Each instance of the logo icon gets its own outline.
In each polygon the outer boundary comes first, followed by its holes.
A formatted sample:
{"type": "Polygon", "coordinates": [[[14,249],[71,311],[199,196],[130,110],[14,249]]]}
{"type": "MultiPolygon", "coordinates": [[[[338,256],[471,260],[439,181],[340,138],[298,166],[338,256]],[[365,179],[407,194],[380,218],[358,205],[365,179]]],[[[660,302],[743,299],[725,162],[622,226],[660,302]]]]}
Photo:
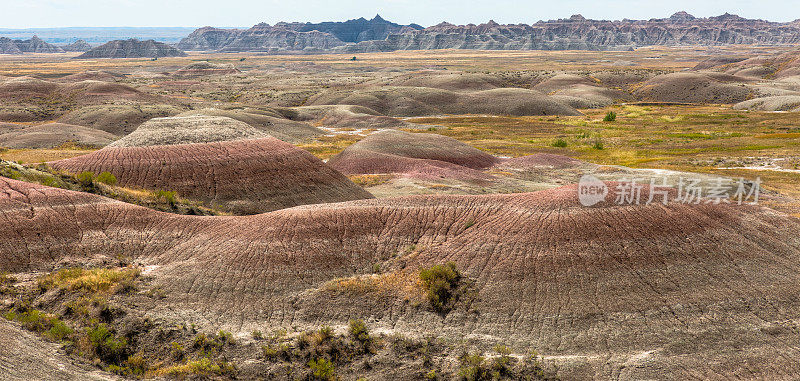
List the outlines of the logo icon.
{"type": "Polygon", "coordinates": [[[587,174],[582,176],[578,185],[578,199],[582,206],[592,206],[600,202],[604,201],[608,193],[608,189],[604,182],[601,181],[595,177],[587,174]]]}

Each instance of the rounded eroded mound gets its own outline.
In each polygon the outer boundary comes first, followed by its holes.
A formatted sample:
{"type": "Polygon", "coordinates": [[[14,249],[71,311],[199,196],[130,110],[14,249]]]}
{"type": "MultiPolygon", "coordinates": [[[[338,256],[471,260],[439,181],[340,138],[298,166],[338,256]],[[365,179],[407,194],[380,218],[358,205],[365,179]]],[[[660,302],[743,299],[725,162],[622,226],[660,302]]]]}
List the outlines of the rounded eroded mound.
{"type": "Polygon", "coordinates": [[[500,162],[498,158],[451,138],[435,134],[423,133],[412,133],[396,130],[384,130],[372,134],[349,147],[328,161],[328,165],[346,174],[372,174],[393,173],[413,176],[462,177],[466,175],[480,178],[489,177],[476,170],[488,168],[500,162]]]}
{"type": "Polygon", "coordinates": [[[194,115],[192,116],[180,116],[151,119],[139,126],[135,131],[110,145],[112,147],[142,147],[149,146],[215,142],[254,139],[268,137],[269,135],[256,129],[245,123],[226,117],[214,116],[194,115]]]}
{"type": "Polygon", "coordinates": [[[166,145],[138,147],[110,147],[82,156],[50,163],[53,168],[73,173],[88,171],[96,173],[107,171],[115,175],[119,185],[159,191],[172,191],[183,197],[201,201],[213,207],[239,214],[253,214],[306,204],[347,201],[372,197],[369,193],[351,182],[345,176],[329,167],[309,153],[272,137],[267,138],[207,143],[166,145]]]}
{"type": "Polygon", "coordinates": [[[660,75],[647,81],[634,91],[634,96],[644,101],[690,103],[703,104],[728,104],[741,102],[751,97],[754,91],[745,84],[750,81],[741,77],[717,73],[706,73],[683,72],[660,75]]]}

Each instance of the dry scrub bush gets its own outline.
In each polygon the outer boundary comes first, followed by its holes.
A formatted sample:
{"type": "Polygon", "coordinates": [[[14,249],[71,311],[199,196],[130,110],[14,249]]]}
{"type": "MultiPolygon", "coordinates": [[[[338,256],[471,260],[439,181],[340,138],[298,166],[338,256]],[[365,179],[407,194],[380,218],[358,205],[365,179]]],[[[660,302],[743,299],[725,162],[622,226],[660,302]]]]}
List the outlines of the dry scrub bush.
{"type": "Polygon", "coordinates": [[[433,309],[441,313],[449,311],[453,305],[455,292],[462,277],[456,267],[455,263],[450,262],[445,265],[435,265],[429,268],[423,268],[420,272],[419,277],[422,282],[426,297],[433,309]]]}

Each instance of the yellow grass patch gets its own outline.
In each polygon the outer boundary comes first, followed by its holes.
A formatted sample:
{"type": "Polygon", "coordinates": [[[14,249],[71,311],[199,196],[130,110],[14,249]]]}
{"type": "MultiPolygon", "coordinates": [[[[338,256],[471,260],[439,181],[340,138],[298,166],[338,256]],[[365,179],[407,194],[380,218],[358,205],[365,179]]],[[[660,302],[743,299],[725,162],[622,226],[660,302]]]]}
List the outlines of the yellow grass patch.
{"type": "Polygon", "coordinates": [[[330,281],[323,286],[324,290],[332,292],[358,294],[372,294],[377,293],[389,295],[394,295],[410,299],[423,296],[422,285],[416,273],[404,271],[376,274],[363,275],[345,278],[340,278],[330,281]]]}
{"type": "Polygon", "coordinates": [[[40,277],[37,282],[40,288],[45,289],[57,288],[63,290],[89,292],[93,293],[100,292],[108,292],[114,289],[120,284],[124,282],[130,282],[137,278],[140,274],[140,270],[136,268],[108,269],[102,268],[89,269],[74,268],[60,270],[57,272],[40,277]]]}

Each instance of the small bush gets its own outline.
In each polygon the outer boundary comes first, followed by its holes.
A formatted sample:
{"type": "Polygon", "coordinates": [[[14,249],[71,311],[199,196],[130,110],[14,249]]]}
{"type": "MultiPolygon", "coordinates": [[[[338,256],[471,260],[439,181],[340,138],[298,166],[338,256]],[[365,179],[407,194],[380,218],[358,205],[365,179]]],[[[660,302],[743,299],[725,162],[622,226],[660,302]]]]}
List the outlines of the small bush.
{"type": "Polygon", "coordinates": [[[113,364],[119,364],[126,359],[128,350],[127,341],[124,337],[118,338],[109,330],[107,325],[101,323],[95,326],[86,329],[86,334],[90,345],[94,352],[102,361],[113,364]]]}
{"type": "Polygon", "coordinates": [[[511,367],[512,365],[511,350],[506,346],[497,344],[494,348],[495,352],[496,352],[500,355],[494,358],[491,367],[493,372],[497,375],[503,377],[507,377],[511,375],[512,371],[511,367]]]}
{"type": "Polygon", "coordinates": [[[145,375],[149,368],[147,362],[142,355],[135,355],[129,357],[125,362],[119,373],[123,375],[139,378],[145,375]]]}
{"type": "Polygon", "coordinates": [[[602,139],[597,138],[599,139],[596,139],[592,147],[593,148],[599,150],[603,150],[604,148],[604,144],[602,140],[602,139]]]}
{"type": "Polygon", "coordinates": [[[368,329],[366,325],[363,320],[350,320],[348,330],[350,335],[355,341],[360,343],[365,346],[368,345],[371,339],[368,329]]]}
{"type": "Polygon", "coordinates": [[[317,380],[336,380],[335,368],[333,363],[323,358],[318,359],[309,361],[308,365],[312,372],[312,376],[317,380]]]}
{"type": "Polygon", "coordinates": [[[184,348],[180,343],[176,342],[172,342],[171,345],[171,354],[172,358],[176,361],[181,361],[184,357],[185,353],[185,349],[184,348]]]}
{"type": "Polygon", "coordinates": [[[235,340],[233,337],[232,333],[222,330],[220,330],[217,335],[217,341],[224,345],[224,344],[235,345],[235,340]]]}
{"type": "Polygon", "coordinates": [[[566,140],[562,138],[557,138],[551,145],[551,146],[559,148],[564,148],[568,145],[566,140]]]}
{"type": "Polygon", "coordinates": [[[318,340],[320,343],[328,341],[333,338],[333,329],[328,326],[324,326],[319,329],[317,334],[318,338],[318,340]]]}
{"type": "Polygon", "coordinates": [[[17,293],[14,284],[16,283],[16,279],[12,276],[4,272],[0,272],[0,295],[14,295],[17,293]]]}
{"type": "Polygon", "coordinates": [[[56,341],[62,341],[68,339],[75,331],[69,327],[61,321],[57,319],[53,318],[51,321],[51,326],[49,330],[44,335],[56,341]]]}
{"type": "Polygon", "coordinates": [[[251,335],[253,339],[260,340],[264,338],[263,334],[262,332],[258,330],[254,330],[251,335]]]}
{"type": "Polygon", "coordinates": [[[485,359],[481,354],[475,353],[465,353],[460,358],[461,366],[459,372],[460,379],[467,381],[478,381],[496,379],[500,377],[494,378],[492,373],[485,363],[485,359]]]}
{"type": "Polygon", "coordinates": [[[617,114],[613,111],[609,111],[605,116],[603,120],[605,122],[613,122],[616,120],[617,114]]]}
{"type": "Polygon", "coordinates": [[[89,187],[93,186],[94,177],[94,173],[90,172],[86,171],[88,172],[83,172],[79,173],[76,177],[76,180],[79,182],[81,186],[85,187],[89,187]]]}
{"type": "Polygon", "coordinates": [[[176,203],[177,196],[176,192],[172,191],[166,191],[160,190],[155,192],[155,196],[157,199],[161,199],[165,201],[171,205],[169,206],[174,206],[176,203]]]}
{"type": "Polygon", "coordinates": [[[263,347],[262,345],[262,352],[265,359],[269,360],[273,360],[278,358],[279,354],[279,350],[273,347],[268,345],[264,345],[263,347]]]}
{"type": "Polygon", "coordinates": [[[106,171],[99,174],[95,179],[96,182],[102,183],[104,184],[113,186],[117,183],[117,179],[114,175],[109,172],[106,171]]]}
{"type": "Polygon", "coordinates": [[[433,308],[438,312],[446,312],[451,306],[454,293],[461,279],[461,275],[457,269],[455,263],[450,262],[445,265],[435,265],[430,268],[421,270],[419,276],[424,288],[428,300],[433,308]]]}

